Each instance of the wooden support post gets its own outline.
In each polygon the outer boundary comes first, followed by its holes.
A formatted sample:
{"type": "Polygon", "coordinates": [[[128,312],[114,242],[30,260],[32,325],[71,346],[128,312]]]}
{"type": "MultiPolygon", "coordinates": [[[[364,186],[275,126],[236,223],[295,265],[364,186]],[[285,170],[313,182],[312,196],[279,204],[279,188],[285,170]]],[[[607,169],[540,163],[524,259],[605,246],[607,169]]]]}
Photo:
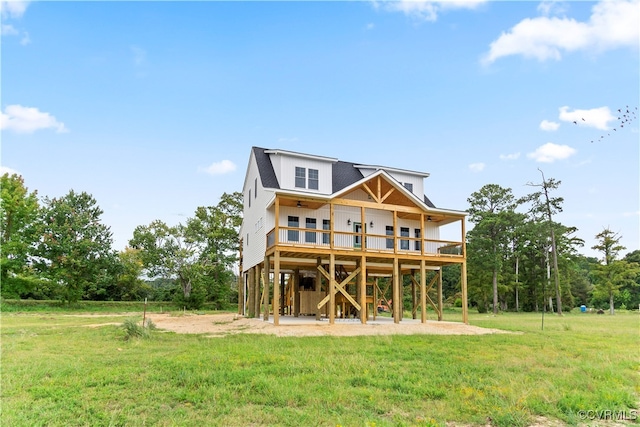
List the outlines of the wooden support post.
{"type": "Polygon", "coordinates": [[[377,316],[378,302],[379,297],[378,294],[378,280],[377,276],[374,280],[373,293],[373,320],[375,321],[377,316]]]}
{"type": "Polygon", "coordinates": [[[366,324],[367,320],[367,308],[366,287],[367,277],[366,260],[366,256],[362,254],[360,261],[360,266],[361,270],[360,275],[360,303],[361,307],[360,314],[360,319],[362,324],[366,324]]]}
{"type": "Polygon", "coordinates": [[[255,274],[255,267],[253,267],[247,272],[248,278],[248,299],[247,303],[248,307],[248,318],[252,318],[256,317],[255,308],[255,290],[254,286],[255,274]]]}
{"type": "Polygon", "coordinates": [[[400,293],[400,279],[399,262],[397,257],[393,259],[393,304],[392,302],[394,323],[400,323],[400,312],[402,304],[400,293]]]}
{"type": "Polygon", "coordinates": [[[441,265],[438,275],[437,301],[438,307],[438,321],[442,321],[443,319],[443,268],[441,265]]]}
{"type": "Polygon", "coordinates": [[[259,263],[254,269],[255,276],[253,286],[254,284],[254,318],[259,318],[261,311],[261,300],[260,302],[261,292],[261,278],[263,274],[263,268],[259,263]]]}
{"type": "Polygon", "coordinates": [[[329,276],[330,274],[329,283],[329,322],[331,325],[335,323],[335,278],[335,255],[331,252],[330,257],[329,276]]]}
{"type": "Polygon", "coordinates": [[[427,294],[426,287],[426,263],[423,258],[420,263],[420,283],[421,317],[421,323],[426,323],[426,301],[427,297],[426,292],[427,294]]]}
{"type": "Polygon", "coordinates": [[[262,300],[263,306],[263,320],[268,322],[270,311],[270,270],[271,270],[269,257],[265,257],[264,265],[262,275],[264,277],[263,290],[262,292],[263,296],[262,300]]]}
{"type": "MultiPolygon", "coordinates": [[[[316,267],[315,286],[315,291],[316,301],[320,301],[321,289],[321,276],[319,271],[316,267]]],[[[316,306],[315,311],[316,320],[320,320],[321,318],[321,314],[320,310],[322,310],[316,306]]],[[[321,265],[321,258],[317,258],[317,267],[321,265]]]]}
{"type": "Polygon", "coordinates": [[[240,264],[240,267],[237,284],[238,298],[238,315],[245,315],[245,275],[242,271],[242,267],[240,264]]]}
{"type": "Polygon", "coordinates": [[[463,323],[468,324],[468,313],[467,290],[467,272],[466,261],[464,261],[461,266],[461,276],[462,298],[462,311],[463,323]]]}
{"type": "Polygon", "coordinates": [[[462,246],[462,253],[464,260],[461,266],[461,276],[462,298],[463,319],[463,323],[468,324],[468,307],[467,284],[467,271],[466,258],[467,260],[466,243],[465,220],[464,216],[461,220],[462,246]]]}
{"type": "Polygon", "coordinates": [[[413,279],[411,282],[412,304],[412,319],[416,319],[417,315],[417,290],[415,278],[415,270],[412,270],[411,273],[413,279]]]}
{"type": "Polygon", "coordinates": [[[294,273],[294,278],[293,295],[294,301],[293,305],[294,317],[299,317],[300,311],[300,280],[299,269],[295,269],[293,275],[294,273]]]}
{"type": "Polygon", "coordinates": [[[335,217],[335,213],[334,204],[330,202],[330,249],[333,250],[334,248],[334,243],[335,217]]]}
{"type": "Polygon", "coordinates": [[[280,212],[280,198],[276,195],[276,196],[274,204],[275,226],[274,231],[274,245],[277,247],[279,244],[279,230],[280,218],[279,220],[280,212]]]}
{"type": "Polygon", "coordinates": [[[279,326],[280,308],[280,286],[281,288],[280,279],[280,253],[277,249],[274,253],[274,285],[273,298],[274,304],[273,308],[274,320],[274,326],[279,326]]]}

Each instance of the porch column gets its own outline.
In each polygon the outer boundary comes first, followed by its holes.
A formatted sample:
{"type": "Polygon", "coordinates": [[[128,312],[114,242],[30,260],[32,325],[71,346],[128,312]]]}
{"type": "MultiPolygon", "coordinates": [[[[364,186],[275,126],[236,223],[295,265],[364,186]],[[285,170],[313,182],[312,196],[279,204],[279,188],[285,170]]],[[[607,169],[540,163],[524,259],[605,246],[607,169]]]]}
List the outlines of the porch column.
{"type": "Polygon", "coordinates": [[[468,318],[467,285],[467,270],[466,261],[463,261],[461,268],[461,276],[462,298],[462,308],[463,322],[468,325],[468,318]]]}
{"type": "Polygon", "coordinates": [[[425,261],[426,260],[422,259],[420,265],[420,289],[421,319],[421,323],[426,323],[426,268],[425,261]]]}
{"type": "Polygon", "coordinates": [[[273,298],[274,304],[273,308],[274,318],[274,326],[279,326],[280,308],[280,252],[276,250],[274,253],[274,285],[273,298]]]}
{"type": "Polygon", "coordinates": [[[362,255],[359,263],[361,270],[359,277],[360,277],[360,301],[361,306],[360,315],[360,319],[362,324],[366,324],[367,320],[367,312],[366,289],[367,274],[366,267],[366,256],[362,255]]]}
{"type": "Polygon", "coordinates": [[[378,280],[377,276],[374,280],[373,293],[373,320],[375,321],[377,316],[378,298],[379,300],[378,291],[378,280]]]}
{"type": "Polygon", "coordinates": [[[249,318],[255,318],[255,291],[254,287],[255,273],[255,267],[253,267],[247,272],[248,286],[248,299],[247,303],[248,307],[248,312],[247,314],[249,318]]]}
{"type": "Polygon", "coordinates": [[[335,324],[335,256],[332,252],[330,255],[330,262],[329,277],[330,275],[329,284],[329,324],[335,324]]]}
{"type": "Polygon", "coordinates": [[[268,256],[266,256],[264,262],[264,270],[263,268],[264,281],[262,294],[263,296],[262,300],[263,304],[263,321],[269,321],[270,307],[270,260],[268,256]]]}
{"type": "Polygon", "coordinates": [[[259,264],[254,267],[253,274],[254,272],[253,288],[254,286],[253,293],[253,318],[259,318],[260,316],[261,306],[260,308],[261,302],[260,298],[261,296],[261,278],[263,269],[259,264]]]}
{"type": "Polygon", "coordinates": [[[294,273],[293,282],[293,299],[294,297],[293,305],[294,317],[299,317],[300,311],[300,282],[299,269],[295,269],[293,275],[294,273]]]}
{"type": "Polygon", "coordinates": [[[417,303],[417,293],[415,277],[415,270],[411,270],[411,274],[413,278],[411,282],[412,304],[412,319],[416,319],[417,315],[417,309],[416,311],[417,303]]]}
{"type": "Polygon", "coordinates": [[[393,263],[393,304],[392,302],[394,323],[400,323],[400,308],[402,304],[400,294],[400,282],[399,277],[400,273],[399,270],[399,262],[397,258],[394,258],[393,263]]]}
{"type": "Polygon", "coordinates": [[[442,321],[443,319],[443,266],[441,266],[439,271],[438,280],[437,296],[438,300],[438,321],[442,321]]]}
{"type": "MultiPolygon", "coordinates": [[[[314,289],[316,298],[314,303],[316,320],[320,320],[321,316],[321,309],[317,307],[317,302],[321,301],[320,295],[321,297],[321,276],[319,271],[316,267],[315,274],[315,280],[314,289]]],[[[317,258],[317,267],[321,265],[321,258],[317,258]]]]}

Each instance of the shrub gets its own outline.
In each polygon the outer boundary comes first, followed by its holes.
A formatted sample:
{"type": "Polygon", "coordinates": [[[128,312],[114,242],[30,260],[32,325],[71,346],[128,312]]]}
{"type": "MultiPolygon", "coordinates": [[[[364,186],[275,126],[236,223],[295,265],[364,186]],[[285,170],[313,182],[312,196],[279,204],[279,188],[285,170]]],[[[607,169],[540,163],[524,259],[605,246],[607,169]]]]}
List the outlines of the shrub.
{"type": "MultiPolygon", "coordinates": [[[[125,320],[122,325],[125,332],[125,340],[128,340],[136,338],[148,338],[150,334],[149,333],[150,328],[146,328],[142,325],[140,325],[136,319],[129,318],[125,320]]],[[[153,324],[153,322],[149,321],[146,323],[150,324],[149,323],[153,324]]],[[[155,325],[152,326],[155,328],[155,325]]]]}

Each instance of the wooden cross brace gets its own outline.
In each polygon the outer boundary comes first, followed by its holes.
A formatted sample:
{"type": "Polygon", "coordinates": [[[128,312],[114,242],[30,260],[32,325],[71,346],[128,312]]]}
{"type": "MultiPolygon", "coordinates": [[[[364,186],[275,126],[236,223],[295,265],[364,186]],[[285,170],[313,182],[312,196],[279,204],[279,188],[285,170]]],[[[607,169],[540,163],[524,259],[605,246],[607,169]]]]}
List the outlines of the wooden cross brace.
{"type": "MultiPolygon", "coordinates": [[[[425,294],[427,302],[432,306],[438,315],[441,315],[440,311],[436,305],[431,299],[428,294],[428,293],[438,279],[440,273],[436,273],[436,274],[432,279],[426,288],[425,294]]],[[[410,276],[410,277],[412,281],[416,286],[420,286],[413,275],[410,276]]],[[[417,307],[421,304],[419,302],[418,304],[414,309],[414,314],[416,310],[417,312],[417,307]]]]}
{"type": "MultiPolygon", "coordinates": [[[[386,293],[389,288],[390,284],[388,281],[384,291],[381,290],[377,283],[378,282],[374,282],[374,286],[375,286],[382,297],[382,298],[386,303],[390,310],[393,310],[392,305],[386,297],[386,293]]],[[[377,301],[375,303],[377,306],[377,301]]]]}
{"type": "MultiPolygon", "coordinates": [[[[361,271],[360,267],[356,268],[349,276],[339,283],[333,278],[330,275],[322,266],[318,266],[317,268],[324,277],[328,280],[333,282],[335,286],[334,295],[338,292],[342,293],[345,297],[357,310],[361,310],[361,306],[355,301],[349,293],[345,290],[345,286],[361,271]]],[[[330,293],[318,303],[317,308],[320,309],[328,302],[330,298],[330,293]]]]}

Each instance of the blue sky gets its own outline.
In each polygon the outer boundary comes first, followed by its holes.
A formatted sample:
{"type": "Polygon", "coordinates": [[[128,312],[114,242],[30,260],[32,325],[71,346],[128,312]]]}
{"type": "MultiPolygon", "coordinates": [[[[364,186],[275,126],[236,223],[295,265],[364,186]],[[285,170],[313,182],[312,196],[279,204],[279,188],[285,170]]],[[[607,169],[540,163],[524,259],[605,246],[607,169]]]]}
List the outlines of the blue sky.
{"type": "Polygon", "coordinates": [[[114,234],[115,249],[124,249],[135,227],[159,219],[173,225],[193,215],[196,207],[216,204],[223,192],[241,191],[251,145],[287,149],[353,161],[430,172],[424,188],[437,207],[466,210],[469,195],[489,182],[512,188],[517,197],[533,191],[527,182],[541,183],[540,170],[563,183],[555,195],[565,197],[564,212],[556,219],[575,228],[586,243],[581,252],[593,256],[594,236],[606,226],[619,233],[628,252],[639,248],[639,121],[619,123],[617,108],[635,110],[640,103],[639,75],[640,3],[636,0],[608,2],[187,2],[2,2],[1,82],[2,170],[22,173],[27,186],[42,196],[59,197],[71,190],[91,192],[104,212],[103,218],[114,234]]]}

